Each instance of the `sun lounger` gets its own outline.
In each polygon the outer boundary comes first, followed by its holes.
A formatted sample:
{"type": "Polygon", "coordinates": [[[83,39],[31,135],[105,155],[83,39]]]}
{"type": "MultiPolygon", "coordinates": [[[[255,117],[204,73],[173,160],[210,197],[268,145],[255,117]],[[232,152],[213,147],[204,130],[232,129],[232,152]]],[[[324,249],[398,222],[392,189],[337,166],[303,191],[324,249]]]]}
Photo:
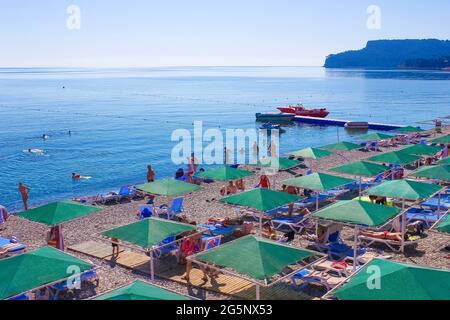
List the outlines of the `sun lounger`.
{"type": "Polygon", "coordinates": [[[152,251],[152,254],[153,258],[158,259],[171,254],[175,252],[178,258],[179,245],[175,242],[176,240],[176,236],[172,236],[162,241],[158,247],[152,251]]]}
{"type": "Polygon", "coordinates": [[[271,224],[274,229],[278,231],[280,231],[288,229],[288,231],[293,231],[296,233],[302,233],[303,230],[309,228],[313,227],[313,223],[307,219],[305,215],[296,215],[298,216],[288,217],[279,217],[272,220],[271,219],[271,224]]]}
{"type": "Polygon", "coordinates": [[[136,195],[137,193],[135,187],[130,185],[129,185],[121,187],[121,188],[118,195],[119,195],[119,201],[123,200],[127,200],[131,201],[136,195]]]}
{"type": "Polygon", "coordinates": [[[173,200],[170,209],[167,205],[163,205],[159,207],[157,211],[159,216],[164,215],[170,220],[174,218],[177,215],[183,212],[183,206],[184,198],[180,197],[173,200]]]}
{"type": "MultiPolygon", "coordinates": [[[[401,244],[403,244],[399,241],[375,238],[361,235],[358,238],[359,242],[365,246],[369,247],[370,246],[374,244],[382,244],[386,246],[391,250],[394,252],[401,252],[401,244]]],[[[407,247],[415,245],[417,245],[420,240],[419,238],[418,240],[412,241],[408,240],[404,241],[404,246],[407,247]]]]}
{"type": "Polygon", "coordinates": [[[139,220],[141,220],[152,217],[154,213],[153,210],[153,206],[149,205],[143,205],[145,206],[141,206],[140,211],[139,220]]]}
{"type": "Polygon", "coordinates": [[[120,201],[120,197],[118,193],[114,192],[109,192],[109,193],[102,195],[99,196],[99,200],[101,204],[116,204],[120,201]]]}
{"type": "Polygon", "coordinates": [[[450,210],[450,196],[447,194],[442,194],[439,202],[439,196],[437,196],[432,198],[426,201],[421,203],[420,206],[424,208],[429,208],[433,210],[438,210],[439,207],[444,211],[450,210]]]}
{"type": "Polygon", "coordinates": [[[342,283],[346,281],[347,277],[343,277],[335,276],[325,271],[325,272],[309,269],[304,269],[292,276],[291,280],[292,284],[297,286],[301,288],[308,285],[317,285],[325,287],[328,292],[342,283]],[[300,283],[297,282],[300,281],[300,283]]]}
{"type": "Polygon", "coordinates": [[[220,246],[222,238],[222,236],[213,236],[203,235],[202,238],[202,247],[204,251],[210,250],[219,246],[220,246]]]}
{"type": "Polygon", "coordinates": [[[204,234],[212,236],[227,236],[233,234],[236,229],[236,226],[232,225],[233,226],[225,226],[218,224],[200,224],[199,227],[205,229],[204,234]]]}
{"type": "Polygon", "coordinates": [[[2,238],[0,236],[0,251],[6,251],[6,256],[23,253],[26,249],[26,245],[14,242],[13,241],[12,243],[10,239],[2,238]]]}
{"type": "Polygon", "coordinates": [[[424,209],[422,208],[410,208],[406,213],[407,220],[408,222],[417,221],[423,221],[426,225],[429,228],[439,220],[443,213],[443,211],[440,213],[436,211],[424,209]]]}

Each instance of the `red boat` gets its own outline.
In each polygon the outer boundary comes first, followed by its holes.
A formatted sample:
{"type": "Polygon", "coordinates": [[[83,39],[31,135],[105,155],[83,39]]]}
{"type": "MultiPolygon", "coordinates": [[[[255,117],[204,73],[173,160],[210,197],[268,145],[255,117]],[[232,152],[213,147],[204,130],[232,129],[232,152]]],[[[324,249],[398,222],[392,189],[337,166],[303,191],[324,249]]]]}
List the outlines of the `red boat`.
{"type": "Polygon", "coordinates": [[[326,118],[329,114],[329,113],[326,108],[316,109],[306,109],[303,105],[299,104],[300,105],[283,107],[276,108],[279,110],[283,113],[294,114],[298,116],[303,116],[321,118],[326,118]]]}

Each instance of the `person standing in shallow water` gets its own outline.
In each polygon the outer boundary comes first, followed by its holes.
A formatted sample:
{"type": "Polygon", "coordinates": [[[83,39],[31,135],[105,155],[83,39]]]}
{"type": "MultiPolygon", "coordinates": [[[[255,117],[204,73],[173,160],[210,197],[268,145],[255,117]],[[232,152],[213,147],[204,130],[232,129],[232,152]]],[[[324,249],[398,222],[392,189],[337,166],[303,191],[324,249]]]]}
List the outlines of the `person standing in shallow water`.
{"type": "Polygon", "coordinates": [[[147,179],[148,183],[154,182],[155,178],[155,172],[153,170],[151,165],[148,166],[147,175],[147,179]]]}
{"type": "Polygon", "coordinates": [[[30,188],[25,185],[21,182],[19,182],[19,191],[22,197],[24,208],[25,211],[28,210],[28,194],[30,190],[30,188]]]}

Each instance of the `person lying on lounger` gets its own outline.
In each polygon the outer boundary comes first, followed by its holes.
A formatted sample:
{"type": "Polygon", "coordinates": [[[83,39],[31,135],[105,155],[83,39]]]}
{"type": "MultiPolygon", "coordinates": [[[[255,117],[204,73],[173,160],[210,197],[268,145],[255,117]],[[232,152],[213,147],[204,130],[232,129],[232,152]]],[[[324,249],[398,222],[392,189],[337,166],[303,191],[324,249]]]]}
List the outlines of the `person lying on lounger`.
{"type": "Polygon", "coordinates": [[[273,228],[270,223],[266,223],[263,225],[262,232],[262,237],[272,240],[277,240],[277,236],[276,232],[273,228]]]}
{"type": "Polygon", "coordinates": [[[220,193],[223,196],[227,195],[236,194],[238,190],[236,186],[234,185],[233,181],[229,181],[229,183],[228,185],[221,188],[220,193]]]}
{"type": "Polygon", "coordinates": [[[372,238],[376,239],[387,240],[402,242],[402,234],[400,233],[395,233],[387,231],[380,232],[365,230],[367,231],[362,231],[359,233],[363,236],[372,238]]]}

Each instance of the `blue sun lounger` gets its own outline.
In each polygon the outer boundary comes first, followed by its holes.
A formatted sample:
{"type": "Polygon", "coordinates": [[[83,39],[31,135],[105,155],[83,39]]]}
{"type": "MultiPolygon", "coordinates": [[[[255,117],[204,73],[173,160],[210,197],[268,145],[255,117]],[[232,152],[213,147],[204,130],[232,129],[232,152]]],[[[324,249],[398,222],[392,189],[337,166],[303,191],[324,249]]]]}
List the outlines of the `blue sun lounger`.
{"type": "Polygon", "coordinates": [[[421,221],[425,223],[427,227],[431,227],[434,224],[439,220],[441,216],[435,211],[433,210],[429,210],[421,208],[410,208],[406,213],[407,220],[410,221],[421,221]]]}

